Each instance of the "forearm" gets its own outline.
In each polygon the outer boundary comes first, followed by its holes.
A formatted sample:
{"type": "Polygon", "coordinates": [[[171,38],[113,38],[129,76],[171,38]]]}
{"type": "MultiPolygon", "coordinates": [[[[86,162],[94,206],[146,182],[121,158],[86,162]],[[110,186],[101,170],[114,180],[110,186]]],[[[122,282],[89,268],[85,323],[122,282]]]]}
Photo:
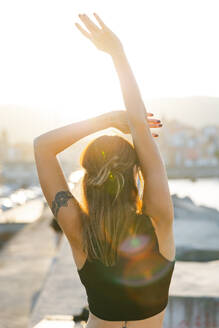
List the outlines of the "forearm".
{"type": "Polygon", "coordinates": [[[51,153],[55,155],[61,152],[79,140],[91,134],[107,128],[109,127],[109,123],[107,119],[107,112],[106,114],[102,114],[95,117],[91,118],[78,122],[72,123],[63,127],[52,130],[41,135],[34,139],[34,147],[39,147],[47,152],[51,153]]]}
{"type": "Polygon", "coordinates": [[[124,51],[122,51],[112,55],[112,59],[119,78],[124,101],[127,111],[128,116],[130,123],[134,124],[136,122],[143,122],[149,127],[146,118],[146,114],[147,112],[143,101],[135,78],[124,51]]]}

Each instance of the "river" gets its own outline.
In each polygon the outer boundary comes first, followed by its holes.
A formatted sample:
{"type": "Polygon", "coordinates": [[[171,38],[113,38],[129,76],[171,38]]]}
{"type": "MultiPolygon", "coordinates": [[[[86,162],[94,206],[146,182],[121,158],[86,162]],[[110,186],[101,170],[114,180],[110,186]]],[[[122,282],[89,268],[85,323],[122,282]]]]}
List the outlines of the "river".
{"type": "Polygon", "coordinates": [[[176,194],[180,197],[184,197],[187,196],[191,198],[196,205],[203,205],[209,207],[215,208],[215,209],[219,210],[219,178],[203,178],[192,181],[189,179],[168,179],[170,191],[171,194],[176,194]]]}

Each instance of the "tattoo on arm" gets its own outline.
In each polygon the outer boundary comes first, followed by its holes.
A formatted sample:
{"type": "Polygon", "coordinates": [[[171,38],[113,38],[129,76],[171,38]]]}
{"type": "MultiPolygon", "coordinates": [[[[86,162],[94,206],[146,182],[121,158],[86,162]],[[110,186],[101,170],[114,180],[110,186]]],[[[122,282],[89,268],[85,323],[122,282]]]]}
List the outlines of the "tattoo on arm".
{"type": "Polygon", "coordinates": [[[68,205],[67,203],[70,198],[73,198],[73,196],[70,191],[66,191],[64,190],[56,193],[55,198],[52,202],[52,207],[51,209],[54,216],[57,220],[57,216],[59,208],[63,206],[67,207],[68,205]]]}

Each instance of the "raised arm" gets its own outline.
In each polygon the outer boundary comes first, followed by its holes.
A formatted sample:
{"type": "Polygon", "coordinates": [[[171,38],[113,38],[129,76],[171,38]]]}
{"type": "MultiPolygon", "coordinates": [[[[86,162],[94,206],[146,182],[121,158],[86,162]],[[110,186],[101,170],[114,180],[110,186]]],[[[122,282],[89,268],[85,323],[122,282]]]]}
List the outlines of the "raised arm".
{"type": "Polygon", "coordinates": [[[129,64],[122,45],[120,41],[117,37],[103,22],[97,14],[94,15],[102,29],[93,23],[87,15],[83,15],[79,16],[87,28],[91,33],[86,32],[78,23],[76,25],[83,35],[89,39],[98,49],[107,53],[111,56],[116,70],[118,74],[125,106],[127,111],[129,125],[133,140],[134,145],[140,161],[142,173],[144,178],[144,187],[143,200],[145,211],[158,225],[164,222],[173,220],[174,214],[172,200],[170,195],[166,170],[157,146],[150,131],[150,128],[146,118],[147,112],[142,99],[136,80],[129,64]]]}
{"type": "Polygon", "coordinates": [[[150,128],[145,115],[147,111],[144,104],[136,81],[126,56],[124,50],[112,54],[112,59],[119,78],[124,101],[127,111],[130,129],[132,135],[134,146],[138,155],[144,180],[143,204],[146,212],[157,224],[162,223],[167,220],[173,220],[174,216],[174,210],[168,184],[168,180],[166,170],[158,147],[151,133],[150,128]]]}

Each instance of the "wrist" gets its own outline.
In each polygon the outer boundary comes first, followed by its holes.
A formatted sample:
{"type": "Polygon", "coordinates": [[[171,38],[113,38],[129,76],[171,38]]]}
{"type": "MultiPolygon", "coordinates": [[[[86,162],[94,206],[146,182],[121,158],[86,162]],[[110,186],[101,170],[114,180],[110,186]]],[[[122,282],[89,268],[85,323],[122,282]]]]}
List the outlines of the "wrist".
{"type": "Polygon", "coordinates": [[[118,58],[123,57],[125,56],[125,52],[123,48],[124,47],[120,47],[122,48],[116,49],[110,54],[113,60],[116,60],[118,58]]]}

